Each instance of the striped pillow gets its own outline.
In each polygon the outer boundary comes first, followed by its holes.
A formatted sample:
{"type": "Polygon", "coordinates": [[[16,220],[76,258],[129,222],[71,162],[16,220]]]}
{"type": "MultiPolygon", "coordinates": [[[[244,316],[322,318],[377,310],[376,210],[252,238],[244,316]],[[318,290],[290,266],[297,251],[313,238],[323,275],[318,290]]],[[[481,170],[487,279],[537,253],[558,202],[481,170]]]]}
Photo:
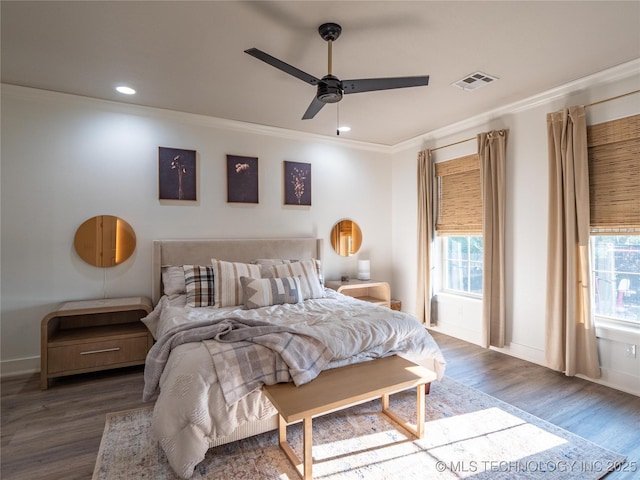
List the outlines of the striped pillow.
{"type": "Polygon", "coordinates": [[[244,309],[253,309],[268,306],[288,303],[292,304],[301,302],[303,298],[302,295],[300,281],[298,277],[272,278],[256,279],[242,276],[240,279],[242,286],[244,301],[244,309]]]}
{"type": "Polygon", "coordinates": [[[322,298],[325,296],[323,287],[321,285],[317,271],[316,262],[314,259],[274,265],[261,265],[262,278],[273,278],[300,277],[300,281],[303,295],[303,299],[316,298],[322,298]]]}
{"type": "Polygon", "coordinates": [[[244,304],[242,289],[240,278],[242,276],[253,278],[261,278],[260,266],[252,264],[230,262],[214,259],[212,259],[212,264],[215,280],[215,307],[235,306],[244,304]]]}
{"type": "MultiPolygon", "coordinates": [[[[274,259],[268,258],[266,259],[256,259],[251,262],[262,266],[270,266],[275,265],[286,264],[301,261],[297,259],[274,259]]],[[[324,277],[323,277],[321,260],[317,259],[312,259],[316,267],[316,271],[321,285],[324,287],[324,277]]]]}
{"type": "Polygon", "coordinates": [[[186,296],[187,305],[191,307],[205,307],[214,305],[214,272],[212,267],[196,265],[183,265],[186,296]]]}

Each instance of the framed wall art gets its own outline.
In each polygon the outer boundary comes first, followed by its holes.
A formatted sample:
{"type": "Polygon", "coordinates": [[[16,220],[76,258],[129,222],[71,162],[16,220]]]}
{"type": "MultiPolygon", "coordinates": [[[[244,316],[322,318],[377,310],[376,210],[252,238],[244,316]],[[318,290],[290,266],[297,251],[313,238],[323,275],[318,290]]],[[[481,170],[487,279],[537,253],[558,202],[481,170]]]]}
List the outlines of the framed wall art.
{"type": "Polygon", "coordinates": [[[296,205],[311,206],[311,164],[298,162],[284,161],[284,205],[296,205]]]}
{"type": "Polygon", "coordinates": [[[232,155],[227,155],[227,202],[232,203],[258,203],[258,158],[232,155]]]}
{"type": "Polygon", "coordinates": [[[159,200],[179,200],[196,201],[196,151],[182,149],[159,147],[159,200]]]}

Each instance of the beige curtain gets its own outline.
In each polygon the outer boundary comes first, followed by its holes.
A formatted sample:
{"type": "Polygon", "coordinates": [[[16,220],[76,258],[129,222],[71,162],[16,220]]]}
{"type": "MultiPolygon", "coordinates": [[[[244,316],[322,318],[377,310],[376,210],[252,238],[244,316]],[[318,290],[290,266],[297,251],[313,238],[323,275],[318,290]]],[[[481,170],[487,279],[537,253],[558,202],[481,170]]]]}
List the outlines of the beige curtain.
{"type": "Polygon", "coordinates": [[[433,239],[432,176],[431,150],[424,150],[419,152],[418,157],[417,177],[418,197],[418,237],[416,316],[423,323],[431,324],[431,264],[430,256],[433,239]]]}
{"type": "Polygon", "coordinates": [[[504,252],[505,195],[506,189],[505,177],[506,149],[508,130],[496,130],[477,135],[480,170],[483,216],[483,335],[484,346],[504,347],[505,339],[505,275],[504,252]]]}
{"type": "Polygon", "coordinates": [[[584,106],[576,106],[547,115],[549,171],[549,223],[547,279],[546,332],[546,361],[550,368],[564,372],[568,375],[583,374],[593,378],[600,378],[600,372],[594,324],[590,306],[589,234],[590,226],[587,132],[584,106]]]}

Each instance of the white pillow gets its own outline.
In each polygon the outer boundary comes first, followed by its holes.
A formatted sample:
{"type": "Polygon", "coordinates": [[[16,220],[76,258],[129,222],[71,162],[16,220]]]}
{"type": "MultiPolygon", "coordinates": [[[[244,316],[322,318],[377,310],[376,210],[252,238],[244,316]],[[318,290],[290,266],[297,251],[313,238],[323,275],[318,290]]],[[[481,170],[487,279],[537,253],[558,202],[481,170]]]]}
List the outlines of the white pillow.
{"type": "Polygon", "coordinates": [[[315,298],[323,298],[325,294],[317,272],[316,260],[312,259],[302,261],[272,265],[261,265],[262,278],[271,278],[300,277],[300,281],[304,299],[315,298]]]}
{"type": "Polygon", "coordinates": [[[242,276],[240,279],[242,285],[245,309],[251,309],[274,305],[289,304],[300,303],[303,299],[299,277],[273,278],[256,279],[242,276]]]}
{"type": "Polygon", "coordinates": [[[176,296],[185,294],[186,290],[184,272],[183,266],[167,266],[162,268],[162,272],[163,294],[173,299],[176,296]]]}
{"type": "Polygon", "coordinates": [[[244,301],[240,277],[261,278],[260,265],[224,261],[215,259],[211,259],[214,272],[215,298],[215,307],[219,307],[243,305],[244,301]]]}

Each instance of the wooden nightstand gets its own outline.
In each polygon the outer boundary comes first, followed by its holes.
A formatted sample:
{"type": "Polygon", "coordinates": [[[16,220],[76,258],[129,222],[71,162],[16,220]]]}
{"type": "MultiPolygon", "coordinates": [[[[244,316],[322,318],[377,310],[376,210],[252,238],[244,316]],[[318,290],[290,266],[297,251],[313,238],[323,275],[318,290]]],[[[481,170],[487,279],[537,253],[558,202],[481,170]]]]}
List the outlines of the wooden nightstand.
{"type": "Polygon", "coordinates": [[[144,297],[131,297],[67,302],[60,305],[57,310],[44,317],[41,323],[41,389],[47,389],[50,379],[63,376],[134,365],[144,364],[146,356],[153,343],[153,338],[145,325],[140,320],[152,311],[151,301],[144,297]]]}
{"type": "Polygon", "coordinates": [[[325,285],[329,288],[333,289],[342,294],[380,305],[390,308],[390,288],[388,283],[374,280],[361,280],[353,279],[346,282],[338,281],[326,281],[325,285]]]}

